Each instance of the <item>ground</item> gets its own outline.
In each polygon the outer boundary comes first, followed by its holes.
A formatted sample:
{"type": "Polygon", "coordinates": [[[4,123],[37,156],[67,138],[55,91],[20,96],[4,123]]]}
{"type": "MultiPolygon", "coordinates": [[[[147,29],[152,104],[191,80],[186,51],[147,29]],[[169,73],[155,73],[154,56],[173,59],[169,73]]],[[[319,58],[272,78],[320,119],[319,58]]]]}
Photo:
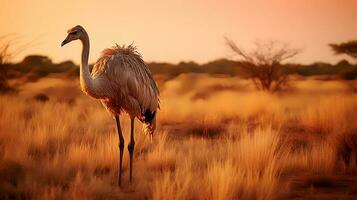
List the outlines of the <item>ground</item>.
{"type": "MultiPolygon", "coordinates": [[[[352,81],[309,79],[295,78],[290,90],[274,94],[255,91],[249,81],[231,77],[190,74],[184,74],[160,84],[161,96],[161,109],[158,115],[158,127],[152,144],[142,133],[140,121],[136,121],[135,132],[136,141],[134,167],[134,181],[130,185],[127,166],[129,153],[125,151],[123,164],[124,169],[122,189],[116,186],[116,180],[118,157],[118,142],[114,120],[102,107],[99,102],[82,95],[77,80],[71,80],[61,77],[48,77],[33,83],[27,83],[21,86],[18,94],[0,96],[0,199],[352,199],[357,198],[357,173],[355,161],[356,150],[357,118],[355,111],[357,107],[356,82],[352,81]],[[50,100],[44,101],[33,98],[39,93],[47,95],[50,100]],[[347,163],[342,160],[351,153],[347,163]]],[[[121,120],[128,145],[129,121],[128,116],[122,115],[121,120]]]]}

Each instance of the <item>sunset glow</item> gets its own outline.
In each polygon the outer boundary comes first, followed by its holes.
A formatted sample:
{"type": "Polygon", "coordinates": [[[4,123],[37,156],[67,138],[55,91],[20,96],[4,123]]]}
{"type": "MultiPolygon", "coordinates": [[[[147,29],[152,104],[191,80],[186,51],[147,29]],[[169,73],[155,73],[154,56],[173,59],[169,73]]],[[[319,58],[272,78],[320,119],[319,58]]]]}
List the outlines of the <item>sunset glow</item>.
{"type": "Polygon", "coordinates": [[[243,200],[316,199],[357,199],[357,0],[100,0],[0,0],[0,199],[58,200],[85,199],[105,200],[109,199],[182,200],[215,200],[238,199],[243,200]]]}
{"type": "Polygon", "coordinates": [[[228,36],[244,47],[249,47],[255,40],[277,40],[288,43],[292,46],[303,50],[302,54],[295,58],[295,62],[309,63],[322,60],[330,62],[335,62],[345,57],[334,56],[326,44],[334,42],[340,42],[357,38],[357,1],[351,0],[316,0],[312,1],[302,0],[271,0],[267,1],[259,0],[250,1],[246,0],[227,0],[223,1],[213,0],[181,0],[167,1],[163,0],[147,1],[44,1],[36,0],[28,1],[16,0],[1,0],[0,15],[1,30],[0,35],[16,34],[18,44],[31,42],[31,46],[16,57],[15,61],[21,60],[25,56],[29,54],[38,54],[47,55],[55,61],[72,60],[79,63],[79,43],[76,48],[60,48],[60,44],[66,35],[66,30],[75,25],[80,24],[87,28],[91,41],[91,52],[90,61],[95,61],[102,49],[112,46],[114,43],[125,44],[135,43],[147,61],[156,61],[175,62],[192,60],[202,63],[231,55],[225,44],[223,37],[228,36]]]}

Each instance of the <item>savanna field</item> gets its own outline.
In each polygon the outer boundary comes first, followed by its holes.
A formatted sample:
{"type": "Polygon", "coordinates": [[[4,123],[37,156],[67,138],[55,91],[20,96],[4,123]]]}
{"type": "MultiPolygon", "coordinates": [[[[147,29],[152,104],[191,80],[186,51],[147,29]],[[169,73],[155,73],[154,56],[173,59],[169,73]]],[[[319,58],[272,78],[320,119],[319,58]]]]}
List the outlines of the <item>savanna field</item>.
{"type": "MultiPolygon", "coordinates": [[[[129,184],[128,163],[129,153],[125,147],[123,166],[123,187],[118,189],[116,182],[118,155],[118,140],[114,120],[106,111],[98,101],[90,99],[81,93],[77,78],[71,78],[51,75],[33,82],[15,83],[20,87],[17,93],[0,95],[0,199],[153,199],[157,200],[178,199],[351,199],[357,198],[357,82],[342,80],[324,80],[312,77],[308,78],[292,77],[290,88],[286,92],[269,93],[256,91],[250,81],[234,77],[187,73],[165,81],[156,76],[161,92],[161,107],[158,117],[158,126],[152,143],[142,132],[141,123],[136,123],[135,132],[136,142],[133,183],[129,184]]],[[[128,144],[130,123],[128,117],[122,116],[122,127],[128,144]]]]}
{"type": "Polygon", "coordinates": [[[357,200],[357,0],[165,0],[143,1],[109,0],[104,1],[72,0],[51,1],[35,0],[0,0],[0,200],[357,200]]]}

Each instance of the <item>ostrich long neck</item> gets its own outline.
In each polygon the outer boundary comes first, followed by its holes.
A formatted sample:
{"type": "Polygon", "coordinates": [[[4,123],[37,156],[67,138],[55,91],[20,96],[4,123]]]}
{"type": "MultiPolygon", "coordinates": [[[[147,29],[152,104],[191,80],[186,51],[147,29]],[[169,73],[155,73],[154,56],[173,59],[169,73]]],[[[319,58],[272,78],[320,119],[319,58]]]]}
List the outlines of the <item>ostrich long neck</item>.
{"type": "Polygon", "coordinates": [[[89,38],[86,32],[83,37],[80,39],[82,43],[82,53],[81,57],[80,76],[80,83],[82,91],[94,98],[100,98],[99,90],[96,88],[95,81],[91,76],[89,69],[88,63],[89,53],[90,44],[89,43],[89,38]]]}

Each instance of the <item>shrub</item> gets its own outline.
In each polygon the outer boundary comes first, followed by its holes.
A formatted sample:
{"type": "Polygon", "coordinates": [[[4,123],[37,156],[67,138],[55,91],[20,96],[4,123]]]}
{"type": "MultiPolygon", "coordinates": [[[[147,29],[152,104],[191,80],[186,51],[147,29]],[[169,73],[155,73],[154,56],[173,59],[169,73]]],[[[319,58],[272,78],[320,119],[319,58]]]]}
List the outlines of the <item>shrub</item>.
{"type": "Polygon", "coordinates": [[[49,101],[49,98],[46,94],[41,93],[37,94],[34,98],[35,100],[41,102],[45,102],[49,101]]]}

